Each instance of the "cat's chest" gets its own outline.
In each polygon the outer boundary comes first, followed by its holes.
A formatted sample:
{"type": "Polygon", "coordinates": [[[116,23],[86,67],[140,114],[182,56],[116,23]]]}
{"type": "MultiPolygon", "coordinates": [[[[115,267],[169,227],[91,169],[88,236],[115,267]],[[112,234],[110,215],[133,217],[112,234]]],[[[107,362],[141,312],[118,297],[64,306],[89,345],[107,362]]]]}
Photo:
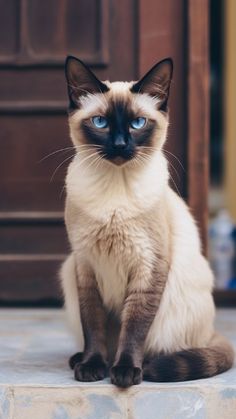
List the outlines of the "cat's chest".
{"type": "Polygon", "coordinates": [[[90,222],[87,227],[87,231],[81,232],[81,244],[86,257],[93,268],[97,281],[101,296],[106,306],[112,309],[119,310],[123,303],[126,293],[129,275],[130,271],[142,254],[142,247],[146,240],[144,232],[137,222],[124,220],[119,216],[114,213],[104,222],[90,222]]]}
{"type": "Polygon", "coordinates": [[[125,253],[129,254],[135,251],[137,244],[137,237],[141,232],[133,220],[125,220],[118,211],[112,211],[105,216],[104,219],[96,219],[86,216],[81,216],[77,221],[77,225],[76,232],[74,229],[74,238],[82,253],[86,252],[87,256],[90,255],[94,257],[99,257],[103,258],[116,257],[116,258],[125,253]]]}
{"type": "Polygon", "coordinates": [[[91,235],[94,239],[92,246],[92,250],[95,254],[100,255],[103,257],[108,257],[110,256],[118,258],[121,255],[126,252],[130,253],[135,250],[135,237],[138,231],[135,231],[133,223],[124,220],[118,216],[117,216],[115,212],[104,222],[105,223],[101,222],[96,225],[94,229],[91,228],[91,235]]]}

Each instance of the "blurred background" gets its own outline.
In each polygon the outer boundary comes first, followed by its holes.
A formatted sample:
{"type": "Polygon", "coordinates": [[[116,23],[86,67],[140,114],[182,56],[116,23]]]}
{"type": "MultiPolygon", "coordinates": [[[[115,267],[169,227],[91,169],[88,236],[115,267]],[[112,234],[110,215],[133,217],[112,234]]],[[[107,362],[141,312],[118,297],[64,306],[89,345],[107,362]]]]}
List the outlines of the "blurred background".
{"type": "Polygon", "coordinates": [[[67,97],[64,76],[64,61],[67,54],[75,55],[86,62],[101,79],[120,80],[136,80],[158,61],[169,56],[173,57],[175,66],[170,102],[170,124],[168,140],[165,151],[170,164],[172,186],[189,204],[199,226],[204,252],[208,254],[216,276],[215,298],[218,304],[232,305],[236,303],[235,269],[236,175],[234,159],[236,155],[236,102],[236,31],[235,27],[236,4],[234,0],[94,0],[50,0],[46,2],[38,0],[0,0],[0,225],[0,304],[24,306],[57,306],[61,304],[61,296],[57,273],[60,265],[69,249],[63,221],[64,195],[64,178],[71,155],[67,119],[67,97]]]}

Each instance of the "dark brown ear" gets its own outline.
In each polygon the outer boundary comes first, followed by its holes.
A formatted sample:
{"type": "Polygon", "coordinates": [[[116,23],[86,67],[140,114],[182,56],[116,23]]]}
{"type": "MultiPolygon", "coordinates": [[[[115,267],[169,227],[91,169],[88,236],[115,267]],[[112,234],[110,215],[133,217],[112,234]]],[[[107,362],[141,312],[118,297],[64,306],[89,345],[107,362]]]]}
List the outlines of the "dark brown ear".
{"type": "Polygon", "coordinates": [[[80,105],[79,101],[80,97],[89,94],[98,93],[102,93],[108,91],[109,89],[105,84],[101,82],[83,62],[75,57],[71,56],[68,56],[65,63],[65,71],[68,89],[68,93],[70,102],[69,110],[78,109],[80,105]]]}
{"type": "Polygon", "coordinates": [[[130,88],[133,93],[146,93],[152,96],[157,96],[160,100],[158,107],[161,110],[166,111],[169,94],[169,91],[172,78],[173,70],[173,62],[171,58],[166,58],[155,65],[148,71],[142,79],[137,82],[130,88]]]}

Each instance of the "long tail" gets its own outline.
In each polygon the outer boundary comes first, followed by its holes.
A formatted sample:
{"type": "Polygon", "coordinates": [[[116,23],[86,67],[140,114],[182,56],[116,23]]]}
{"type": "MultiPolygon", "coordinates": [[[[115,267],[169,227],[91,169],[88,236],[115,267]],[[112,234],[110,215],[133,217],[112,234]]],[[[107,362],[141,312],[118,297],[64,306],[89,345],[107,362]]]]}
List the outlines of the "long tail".
{"type": "Polygon", "coordinates": [[[196,348],[189,350],[184,350],[169,354],[152,355],[145,358],[143,366],[143,375],[145,380],[157,382],[172,382],[192,380],[203,378],[208,378],[226,371],[232,367],[234,360],[234,350],[228,341],[219,335],[214,335],[208,347],[202,348],[196,348]]]}

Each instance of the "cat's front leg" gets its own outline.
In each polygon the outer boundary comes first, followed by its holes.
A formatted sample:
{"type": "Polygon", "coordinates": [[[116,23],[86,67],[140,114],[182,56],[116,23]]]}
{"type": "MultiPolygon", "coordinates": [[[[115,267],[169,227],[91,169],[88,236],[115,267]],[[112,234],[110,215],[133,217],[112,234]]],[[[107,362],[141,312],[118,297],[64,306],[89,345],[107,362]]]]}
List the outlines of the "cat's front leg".
{"type": "Polygon", "coordinates": [[[162,269],[154,269],[148,277],[140,277],[141,270],[135,274],[130,282],[126,299],[122,315],[122,321],[118,347],[114,364],[111,369],[110,374],[112,383],[120,387],[128,387],[132,385],[139,384],[142,380],[142,369],[144,345],[148,332],[159,307],[161,298],[166,283],[168,272],[168,268],[166,263],[162,263],[162,269]]]}
{"type": "Polygon", "coordinates": [[[107,317],[101,298],[94,275],[90,267],[78,262],[77,267],[78,289],[81,319],[83,329],[85,345],[82,360],[74,365],[74,369],[75,379],[79,381],[95,381],[103,379],[106,375],[107,371],[107,364],[106,360],[107,356],[106,343],[106,323],[107,317]]]}

